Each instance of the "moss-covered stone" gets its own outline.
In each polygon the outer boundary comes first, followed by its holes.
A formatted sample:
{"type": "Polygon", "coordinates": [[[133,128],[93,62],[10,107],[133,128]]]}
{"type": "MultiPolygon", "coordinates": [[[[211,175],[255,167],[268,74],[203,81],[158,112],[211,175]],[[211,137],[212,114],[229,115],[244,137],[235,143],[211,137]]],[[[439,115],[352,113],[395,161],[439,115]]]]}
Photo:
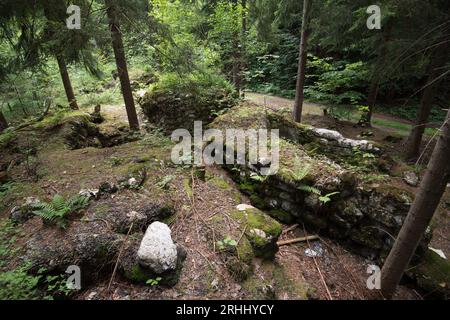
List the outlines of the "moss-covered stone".
{"type": "Polygon", "coordinates": [[[428,249],[424,256],[416,266],[408,269],[407,274],[408,275],[416,279],[418,286],[435,297],[446,300],[450,299],[450,262],[443,258],[433,251],[428,249]]]}
{"type": "Polygon", "coordinates": [[[242,211],[236,210],[232,212],[231,216],[241,222],[241,225],[245,226],[245,235],[254,249],[255,255],[267,259],[272,259],[278,250],[276,243],[282,231],[281,225],[275,220],[268,215],[255,208],[250,208],[242,211]]]}
{"type": "Polygon", "coordinates": [[[275,219],[285,224],[292,224],[295,220],[294,216],[287,212],[283,210],[277,209],[273,210],[268,211],[268,214],[275,219]]]}

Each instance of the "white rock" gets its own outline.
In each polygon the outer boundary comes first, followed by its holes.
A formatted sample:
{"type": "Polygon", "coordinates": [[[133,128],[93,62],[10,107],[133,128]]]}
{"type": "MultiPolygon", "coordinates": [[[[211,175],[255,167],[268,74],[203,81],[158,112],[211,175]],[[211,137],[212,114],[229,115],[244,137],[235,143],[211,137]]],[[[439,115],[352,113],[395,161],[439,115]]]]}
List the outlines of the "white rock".
{"type": "Polygon", "coordinates": [[[142,240],[138,252],[138,258],[141,265],[150,269],[155,273],[160,274],[167,271],[176,269],[177,261],[177,248],[171,237],[171,230],[166,224],[159,222],[153,222],[147,229],[143,239],[142,240]]]}
{"type": "Polygon", "coordinates": [[[236,206],[237,210],[242,211],[248,210],[249,209],[253,209],[254,207],[250,205],[246,204],[238,204],[240,205],[236,206]]]}
{"type": "Polygon", "coordinates": [[[336,140],[336,141],[340,140],[344,138],[339,132],[333,130],[317,128],[315,128],[314,127],[313,132],[320,137],[324,138],[328,140],[336,140]]]}
{"type": "Polygon", "coordinates": [[[80,189],[79,195],[82,196],[86,197],[90,199],[91,198],[95,198],[99,192],[99,190],[97,189],[82,189],[81,191],[80,189]]]}
{"type": "Polygon", "coordinates": [[[135,180],[137,179],[133,177],[128,180],[128,185],[132,187],[136,187],[138,184],[137,180],[135,180]]]}

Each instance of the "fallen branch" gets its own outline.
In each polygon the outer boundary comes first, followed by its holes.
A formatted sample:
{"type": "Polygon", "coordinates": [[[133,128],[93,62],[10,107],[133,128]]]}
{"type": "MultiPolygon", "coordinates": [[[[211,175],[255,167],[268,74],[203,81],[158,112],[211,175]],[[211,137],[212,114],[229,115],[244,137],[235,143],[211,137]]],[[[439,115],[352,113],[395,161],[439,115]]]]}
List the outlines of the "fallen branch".
{"type": "Polygon", "coordinates": [[[313,236],[302,237],[288,240],[280,241],[277,242],[277,245],[280,246],[288,245],[297,243],[302,242],[316,240],[320,238],[316,235],[311,235],[313,236]]]}

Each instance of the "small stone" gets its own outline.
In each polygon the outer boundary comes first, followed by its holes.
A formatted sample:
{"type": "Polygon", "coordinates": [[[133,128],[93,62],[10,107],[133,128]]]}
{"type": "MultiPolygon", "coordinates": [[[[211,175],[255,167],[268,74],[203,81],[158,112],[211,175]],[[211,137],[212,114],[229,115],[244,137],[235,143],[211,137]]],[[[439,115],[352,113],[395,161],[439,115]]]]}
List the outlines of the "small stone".
{"type": "Polygon", "coordinates": [[[250,205],[246,204],[238,204],[240,205],[236,206],[237,210],[242,211],[248,210],[249,209],[253,209],[254,207],[250,205]]]}
{"type": "Polygon", "coordinates": [[[92,198],[96,198],[99,192],[99,190],[97,189],[82,189],[81,191],[80,189],[79,195],[82,196],[86,197],[90,199],[92,198]]]}
{"type": "Polygon", "coordinates": [[[133,188],[138,186],[138,182],[136,178],[133,177],[128,180],[128,185],[133,188]]]}
{"type": "Polygon", "coordinates": [[[415,187],[417,187],[419,183],[419,178],[416,173],[412,172],[405,172],[403,176],[403,180],[409,185],[415,187]]]}

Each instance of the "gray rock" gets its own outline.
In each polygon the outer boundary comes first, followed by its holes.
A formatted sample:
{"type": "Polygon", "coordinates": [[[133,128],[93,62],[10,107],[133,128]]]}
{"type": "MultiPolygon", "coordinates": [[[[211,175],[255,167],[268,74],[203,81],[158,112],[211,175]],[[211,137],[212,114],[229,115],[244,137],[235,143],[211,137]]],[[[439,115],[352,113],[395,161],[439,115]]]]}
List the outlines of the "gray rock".
{"type": "Polygon", "coordinates": [[[159,222],[153,222],[148,228],[141,242],[138,252],[138,258],[141,265],[150,269],[155,273],[160,274],[170,270],[175,270],[177,265],[177,248],[171,237],[171,230],[166,224],[159,222]]]}
{"type": "Polygon", "coordinates": [[[92,198],[96,198],[99,192],[99,190],[97,189],[82,189],[81,191],[80,189],[79,195],[82,196],[86,197],[90,199],[92,198]]]}
{"type": "Polygon", "coordinates": [[[415,187],[417,187],[419,183],[419,178],[416,173],[412,172],[405,172],[403,175],[403,180],[409,185],[415,187]]]}
{"type": "Polygon", "coordinates": [[[11,211],[10,214],[10,219],[15,223],[24,223],[30,219],[33,215],[33,207],[41,202],[40,201],[39,199],[34,197],[28,197],[23,205],[14,207],[11,211]]]}

